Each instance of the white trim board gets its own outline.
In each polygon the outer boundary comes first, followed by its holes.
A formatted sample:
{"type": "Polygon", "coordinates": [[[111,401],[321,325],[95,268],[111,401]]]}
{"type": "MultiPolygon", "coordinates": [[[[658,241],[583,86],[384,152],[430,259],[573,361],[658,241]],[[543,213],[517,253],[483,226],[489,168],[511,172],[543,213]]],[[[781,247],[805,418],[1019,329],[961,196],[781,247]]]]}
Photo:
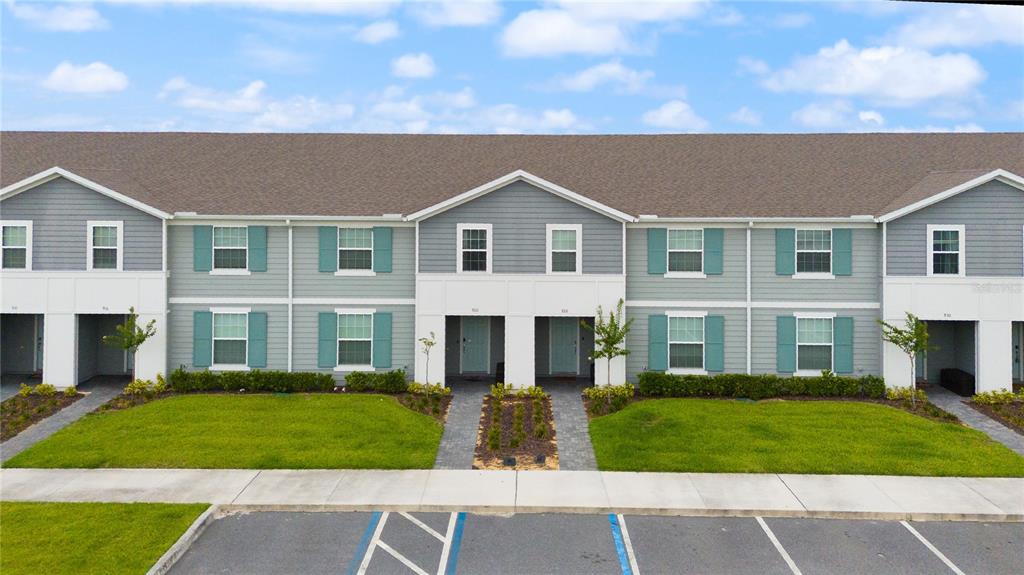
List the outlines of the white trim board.
{"type": "MultiPolygon", "coordinates": [[[[742,300],[626,300],[625,307],[634,307],[700,309],[740,309],[748,307],[747,302],[742,300]]],[[[880,309],[880,302],[869,302],[819,301],[815,302],[801,301],[751,301],[749,307],[756,309],[880,309]]]]}
{"type": "MultiPolygon", "coordinates": [[[[172,297],[168,299],[168,304],[197,305],[286,305],[289,301],[289,297],[203,297],[172,297]]],[[[415,305],[415,298],[377,298],[373,299],[361,298],[300,298],[291,299],[293,305],[322,305],[333,306],[338,305],[342,306],[357,305],[415,305]]]]}
{"type": "Polygon", "coordinates": [[[161,219],[168,219],[172,217],[170,214],[124,195],[100,184],[56,166],[0,189],[0,200],[4,200],[58,178],[64,178],[68,180],[134,208],[161,219]]]}
{"type": "Polygon", "coordinates": [[[904,207],[879,216],[876,221],[884,223],[904,216],[994,180],[1007,184],[1024,191],[1024,178],[1018,175],[1003,169],[997,169],[988,173],[965,182],[961,184],[904,207]]]}

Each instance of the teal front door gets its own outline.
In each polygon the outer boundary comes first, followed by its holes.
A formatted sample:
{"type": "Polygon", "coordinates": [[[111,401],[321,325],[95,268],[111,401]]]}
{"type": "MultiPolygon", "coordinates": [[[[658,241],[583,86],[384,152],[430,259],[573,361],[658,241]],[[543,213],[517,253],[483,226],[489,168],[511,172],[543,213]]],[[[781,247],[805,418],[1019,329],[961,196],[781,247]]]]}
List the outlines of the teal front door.
{"type": "Polygon", "coordinates": [[[463,316],[461,320],[461,373],[489,373],[489,343],[490,317],[479,317],[463,316]]]}
{"type": "Polygon", "coordinates": [[[550,373],[555,374],[578,374],[578,336],[579,324],[576,318],[550,318],[550,373]]]}

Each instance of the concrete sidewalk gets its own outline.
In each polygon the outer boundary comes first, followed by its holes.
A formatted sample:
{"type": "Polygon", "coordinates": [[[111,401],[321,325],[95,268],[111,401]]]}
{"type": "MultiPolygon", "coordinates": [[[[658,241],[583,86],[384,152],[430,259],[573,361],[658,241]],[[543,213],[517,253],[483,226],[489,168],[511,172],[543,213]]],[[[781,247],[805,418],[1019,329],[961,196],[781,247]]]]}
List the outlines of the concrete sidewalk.
{"type": "Polygon", "coordinates": [[[362,510],[424,511],[460,511],[502,513],[556,512],[619,513],[678,515],[863,518],[867,519],[1024,521],[1024,478],[936,478],[930,477],[664,473],[437,470],[384,471],[376,470],[263,470],[115,469],[3,469],[0,473],[0,498],[6,500],[134,502],[207,502],[233,508],[257,510],[355,511],[362,510]]]}

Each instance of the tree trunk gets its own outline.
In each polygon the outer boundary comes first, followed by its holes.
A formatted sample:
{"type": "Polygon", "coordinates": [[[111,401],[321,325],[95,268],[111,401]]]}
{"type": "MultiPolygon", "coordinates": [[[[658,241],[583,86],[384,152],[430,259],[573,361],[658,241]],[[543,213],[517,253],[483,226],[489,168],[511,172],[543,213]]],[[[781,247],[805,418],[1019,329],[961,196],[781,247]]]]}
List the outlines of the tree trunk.
{"type": "Polygon", "coordinates": [[[610,363],[612,359],[611,357],[607,358],[606,359],[606,386],[610,386],[610,363]]]}
{"type": "Polygon", "coordinates": [[[916,409],[916,371],[915,358],[914,354],[908,354],[910,358],[911,376],[911,383],[910,387],[911,391],[911,399],[912,407],[916,409]]]}

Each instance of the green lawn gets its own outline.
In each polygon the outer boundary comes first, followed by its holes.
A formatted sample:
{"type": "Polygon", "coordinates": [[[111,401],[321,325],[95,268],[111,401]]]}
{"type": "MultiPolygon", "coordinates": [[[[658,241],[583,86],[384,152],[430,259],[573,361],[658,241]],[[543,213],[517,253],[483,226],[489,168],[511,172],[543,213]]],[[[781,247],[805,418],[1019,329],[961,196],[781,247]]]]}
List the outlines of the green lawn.
{"type": "Polygon", "coordinates": [[[956,424],[935,422],[885,405],[835,401],[766,401],[747,403],[731,400],[687,399],[654,399],[634,403],[619,412],[590,421],[590,433],[600,470],[641,471],[923,475],[928,476],[1024,476],[1024,459],[982,433],[956,424]]]}
{"type": "Polygon", "coordinates": [[[4,502],[0,504],[0,571],[5,575],[34,574],[144,574],[205,509],[207,505],[65,503],[38,503],[4,502]]]}
{"type": "Polygon", "coordinates": [[[119,468],[237,468],[282,469],[337,468],[397,469],[433,467],[443,427],[431,417],[408,410],[390,396],[363,394],[294,394],[286,395],[188,395],[171,397],[128,409],[91,414],[8,461],[6,467],[119,468]]]}

